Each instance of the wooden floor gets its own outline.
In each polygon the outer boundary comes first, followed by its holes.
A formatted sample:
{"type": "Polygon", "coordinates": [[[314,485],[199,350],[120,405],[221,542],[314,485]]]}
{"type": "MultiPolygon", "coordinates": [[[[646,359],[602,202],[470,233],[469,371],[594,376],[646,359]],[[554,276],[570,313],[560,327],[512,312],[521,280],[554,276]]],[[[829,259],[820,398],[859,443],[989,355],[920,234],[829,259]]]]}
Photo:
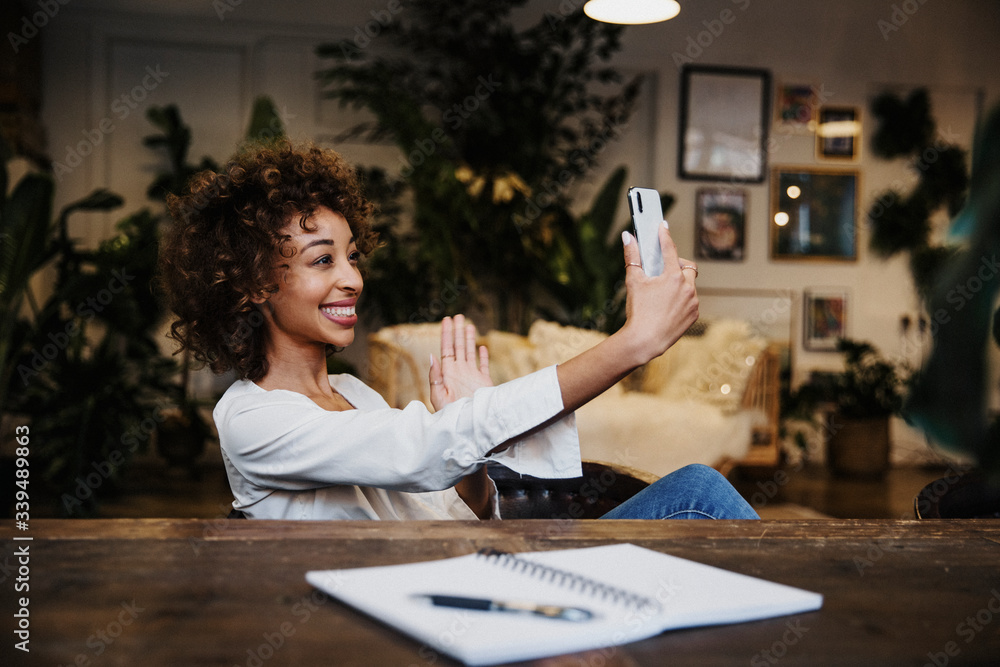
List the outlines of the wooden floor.
{"type": "MultiPolygon", "coordinates": [[[[883,479],[847,479],[834,476],[823,466],[806,466],[752,474],[741,474],[738,470],[731,475],[731,482],[764,519],[838,518],[843,519],[914,519],[913,500],[922,487],[945,474],[944,468],[892,468],[883,479]]],[[[197,475],[178,470],[169,470],[155,458],[145,458],[134,466],[120,496],[102,502],[99,517],[104,518],[223,518],[228,513],[232,499],[223,467],[207,454],[197,469],[197,475]]]]}
{"type": "Polygon", "coordinates": [[[914,519],[914,498],[923,487],[949,473],[944,467],[892,467],[883,479],[846,478],[833,475],[824,466],[808,465],[800,468],[791,468],[754,475],[741,475],[738,471],[730,477],[735,487],[754,507],[763,518],[787,518],[781,515],[788,507],[807,508],[832,518],[847,519],[914,519]]]}

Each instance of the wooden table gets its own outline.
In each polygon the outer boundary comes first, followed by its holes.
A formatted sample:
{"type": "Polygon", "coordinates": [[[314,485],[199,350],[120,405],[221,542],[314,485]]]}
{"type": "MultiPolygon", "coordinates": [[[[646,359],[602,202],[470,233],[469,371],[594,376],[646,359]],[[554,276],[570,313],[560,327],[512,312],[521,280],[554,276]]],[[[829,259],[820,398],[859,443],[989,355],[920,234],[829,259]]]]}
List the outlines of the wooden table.
{"type": "Polygon", "coordinates": [[[695,664],[785,665],[1000,664],[1000,522],[816,521],[788,522],[633,521],[384,522],[271,522],[220,520],[36,520],[25,534],[3,525],[2,642],[0,664],[63,665],[388,665],[417,666],[454,664],[445,658],[312,589],[303,578],[306,570],[407,562],[461,555],[489,545],[516,551],[578,547],[624,541],[739,572],[823,593],[826,604],[817,612],[736,625],[671,632],[644,641],[535,664],[577,666],[695,664]],[[29,596],[31,661],[12,647],[21,595],[29,596]],[[19,566],[15,550],[28,546],[30,593],[14,593],[19,566]]]}

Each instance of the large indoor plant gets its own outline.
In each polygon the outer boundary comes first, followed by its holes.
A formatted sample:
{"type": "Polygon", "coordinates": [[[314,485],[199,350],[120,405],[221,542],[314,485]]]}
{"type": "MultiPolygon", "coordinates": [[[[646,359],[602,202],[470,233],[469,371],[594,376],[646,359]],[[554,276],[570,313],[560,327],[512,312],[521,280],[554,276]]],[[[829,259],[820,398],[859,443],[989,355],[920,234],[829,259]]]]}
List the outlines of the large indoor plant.
{"type": "Polygon", "coordinates": [[[624,130],[639,90],[639,79],[623,84],[621,75],[606,63],[619,48],[622,27],[595,22],[578,11],[547,15],[536,25],[520,29],[513,14],[526,0],[414,0],[383,29],[377,41],[361,45],[350,39],[320,47],[319,54],[332,62],[320,74],[327,96],[368,113],[372,120],[353,129],[348,135],[395,145],[401,151],[399,169],[369,178],[369,194],[395,214],[399,195],[412,210],[412,224],[387,225],[381,230],[392,245],[374,256],[370,264],[368,310],[379,310],[384,324],[439,318],[432,304],[480,311],[487,326],[524,333],[537,314],[537,303],[555,299],[561,312],[579,312],[587,295],[565,293],[573,280],[560,274],[568,252],[576,253],[568,263],[580,258],[578,245],[568,240],[579,236],[578,218],[569,211],[576,186],[593,170],[605,147],[624,130]],[[552,285],[563,285],[558,295],[553,294],[552,285]]]}
{"type": "MultiPolygon", "coordinates": [[[[180,365],[160,348],[164,310],[158,294],[156,270],[161,225],[166,223],[165,213],[146,207],[120,220],[113,235],[90,250],[69,236],[69,217],[83,211],[109,211],[122,205],[122,198],[102,188],[53,216],[54,181],[43,165],[25,175],[8,194],[6,160],[0,174],[3,198],[0,202],[0,358],[3,364],[0,380],[0,408],[28,426],[32,435],[31,463],[32,497],[39,512],[46,501],[54,501],[55,512],[71,516],[94,515],[100,498],[116,488],[134,456],[156,439],[166,460],[190,467],[211,432],[187,386],[189,364],[182,356],[180,365]]],[[[189,130],[175,107],[152,107],[146,116],[160,132],[145,139],[146,146],[164,153],[166,167],[157,175],[147,194],[156,201],[180,189],[194,172],[215,166],[210,160],[188,164],[189,130]]],[[[281,136],[284,130],[271,103],[265,98],[258,100],[246,139],[253,141],[281,136]]]]}
{"type": "Polygon", "coordinates": [[[101,189],[53,214],[54,183],[51,175],[42,169],[28,172],[4,198],[0,223],[0,307],[4,310],[0,350],[3,366],[0,399],[4,411],[17,415],[31,431],[31,499],[40,512],[45,500],[58,500],[59,511],[73,516],[93,512],[96,497],[114,486],[118,472],[145,440],[135,437],[144,423],[153,424],[171,369],[171,363],[161,357],[152,336],[156,306],[150,290],[156,251],[156,221],[141,213],[126,218],[117,227],[116,234],[93,249],[82,248],[68,233],[69,216],[80,211],[107,211],[122,205],[121,197],[101,189]]]}

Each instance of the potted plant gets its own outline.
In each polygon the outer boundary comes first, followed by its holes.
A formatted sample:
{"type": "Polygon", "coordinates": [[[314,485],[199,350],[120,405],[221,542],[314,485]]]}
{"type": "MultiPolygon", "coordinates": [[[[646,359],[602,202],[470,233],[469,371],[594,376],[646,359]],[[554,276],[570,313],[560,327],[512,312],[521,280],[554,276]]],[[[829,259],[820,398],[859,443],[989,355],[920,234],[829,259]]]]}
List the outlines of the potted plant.
{"type": "Polygon", "coordinates": [[[621,45],[622,27],[596,22],[568,6],[530,26],[519,25],[515,15],[525,0],[461,0],[450,2],[416,2],[382,30],[379,50],[348,40],[319,46],[318,54],[330,64],[319,73],[327,97],[370,114],[371,120],[348,130],[342,137],[394,144],[400,151],[400,165],[393,173],[375,172],[366,181],[368,193],[392,219],[406,201],[407,224],[378,227],[390,246],[372,257],[367,280],[373,300],[366,303],[386,323],[432,319],[463,309],[479,312],[488,327],[525,333],[543,304],[554,302],[561,313],[585,313],[593,296],[602,304],[614,295],[593,289],[603,259],[587,257],[595,249],[620,264],[620,252],[603,246],[604,237],[582,238],[584,233],[605,231],[592,222],[583,228],[571,210],[575,188],[592,172],[607,144],[618,137],[634,108],[642,79],[627,82],[608,62],[621,45]],[[441,309],[414,312],[412,304],[441,303],[441,309]]]}
{"type": "Polygon", "coordinates": [[[890,417],[901,411],[906,392],[909,370],[882,357],[874,346],[866,342],[841,339],[837,349],[845,355],[845,366],[843,372],[815,372],[792,396],[791,404],[798,414],[821,412],[824,416],[823,429],[826,435],[826,463],[835,474],[858,476],[882,476],[888,468],[890,447],[889,428],[890,417]]]}
{"type": "MultiPolygon", "coordinates": [[[[109,211],[123,204],[120,197],[102,189],[64,208],[53,219],[54,182],[44,168],[26,173],[8,195],[3,187],[0,226],[0,309],[3,313],[0,342],[3,371],[0,381],[0,401],[3,411],[16,415],[18,423],[30,425],[33,500],[55,500],[62,514],[75,515],[92,514],[98,497],[114,487],[119,472],[143,442],[127,443],[127,436],[153,415],[171,365],[161,358],[151,335],[149,288],[155,228],[149,218],[137,213],[119,224],[117,234],[92,250],[82,249],[68,233],[68,217],[76,211],[109,211]]],[[[6,160],[12,156],[3,149],[4,166],[0,170],[0,181],[7,183],[6,160]]]]}

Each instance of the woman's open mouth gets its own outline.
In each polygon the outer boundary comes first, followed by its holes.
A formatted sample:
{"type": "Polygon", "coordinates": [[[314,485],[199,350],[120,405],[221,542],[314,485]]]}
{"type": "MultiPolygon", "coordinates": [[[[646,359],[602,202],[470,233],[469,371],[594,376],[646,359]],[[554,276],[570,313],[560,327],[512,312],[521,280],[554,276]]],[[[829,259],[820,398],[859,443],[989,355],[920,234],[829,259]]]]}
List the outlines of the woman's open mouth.
{"type": "Polygon", "coordinates": [[[323,305],[320,309],[326,318],[342,326],[353,326],[357,321],[356,309],[354,304],[349,305],[323,305]]]}

